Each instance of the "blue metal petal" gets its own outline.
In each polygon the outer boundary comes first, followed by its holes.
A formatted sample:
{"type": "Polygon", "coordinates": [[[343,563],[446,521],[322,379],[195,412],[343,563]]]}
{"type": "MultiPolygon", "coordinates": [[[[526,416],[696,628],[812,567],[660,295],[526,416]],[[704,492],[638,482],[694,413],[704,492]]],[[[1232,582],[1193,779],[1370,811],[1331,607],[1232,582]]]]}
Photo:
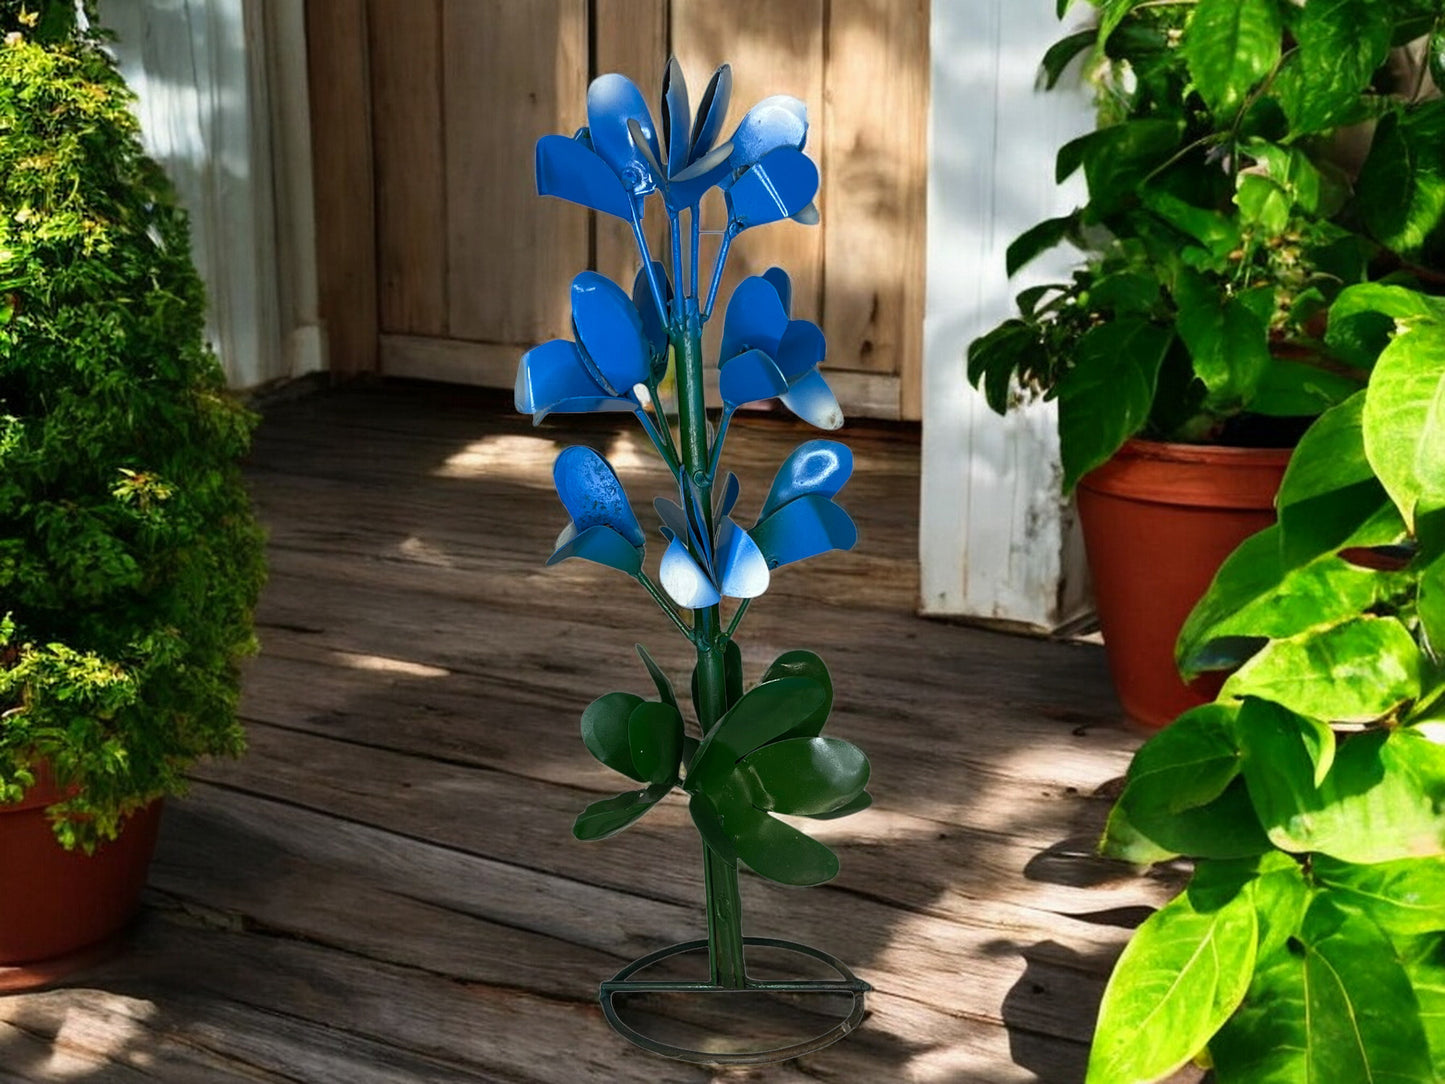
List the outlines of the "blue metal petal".
{"type": "Polygon", "coordinates": [[[804,209],[813,200],[818,188],[818,172],[816,166],[801,152],[790,147],[784,147],[771,152],[745,171],[729,186],[725,184],[730,220],[740,230],[788,218],[804,209]]]}
{"type": "Polygon", "coordinates": [[[713,494],[714,498],[715,520],[728,516],[735,505],[740,493],[740,483],[737,475],[730,471],[726,475],[721,485],[714,488],[713,494]]]}
{"type": "Polygon", "coordinates": [[[656,134],[644,97],[633,82],[621,74],[609,73],[595,79],[588,88],[587,99],[588,127],[595,150],[620,178],[624,186],[633,196],[642,196],[654,190],[657,180],[651,173],[628,128],[628,120],[636,120],[642,130],[644,141],[654,160],[658,157],[656,134]]]}
{"type": "Polygon", "coordinates": [[[773,284],[760,276],[750,276],[742,281],[735,290],[727,306],[719,358],[726,360],[755,347],[774,357],[790,321],[773,284]]]}
{"type": "Polygon", "coordinates": [[[554,465],[554,481],[560,498],[579,534],[598,524],[609,526],[633,545],[640,548],[645,544],[645,538],[621,484],[611,466],[599,453],[585,446],[570,446],[560,453],[554,465]]]}
{"type": "Polygon", "coordinates": [[[772,284],[778,294],[785,313],[791,315],[792,307],[792,285],[789,275],[783,268],[774,266],[763,272],[762,277],[772,284]]]}
{"type": "Polygon", "coordinates": [[[646,132],[636,118],[629,118],[627,122],[628,130],[637,151],[646,167],[649,174],[656,182],[661,183],[666,178],[666,168],[658,155],[655,138],[649,141],[646,132]]]}
{"type": "Polygon", "coordinates": [[[776,95],[764,99],[752,107],[743,118],[731,139],[734,145],[733,168],[740,169],[752,165],[780,147],[801,150],[805,143],[808,126],[805,102],[789,95],[776,95]]]}
{"type": "Polygon", "coordinates": [[[533,425],[539,425],[551,413],[567,414],[588,413],[635,412],[639,405],[631,399],[578,397],[566,399],[557,402],[546,409],[540,410],[533,415],[533,425]]]}
{"type": "Polygon", "coordinates": [[[675,175],[688,164],[690,148],[690,131],[692,120],[687,87],[680,64],[675,56],[670,58],[663,77],[661,107],[663,128],[667,141],[667,171],[669,176],[675,175]]]}
{"type": "Polygon", "coordinates": [[[569,558],[580,558],[611,567],[633,576],[637,575],[642,566],[643,548],[633,545],[615,530],[603,523],[579,532],[570,527],[564,533],[556,550],[546,562],[549,567],[569,558]]]}
{"type": "Polygon", "coordinates": [[[572,315],[581,346],[603,380],[603,391],[613,395],[626,395],[636,384],[645,382],[651,371],[650,356],[641,317],[627,294],[608,278],[593,271],[584,271],[574,278],[571,289],[572,315]]]}
{"type": "Polygon", "coordinates": [[[780,340],[775,359],[780,369],[791,382],[821,364],[826,355],[826,340],[821,330],[817,325],[805,320],[794,320],[789,323],[780,340]]]}
{"type": "Polygon", "coordinates": [[[695,161],[712,149],[722,128],[729,107],[732,85],[732,76],[729,64],[723,64],[713,74],[701,100],[694,121],[690,142],[689,161],[695,161]]]}
{"type": "Polygon", "coordinates": [[[774,398],[788,391],[789,385],[787,379],[770,357],[760,350],[752,349],[725,359],[720,368],[719,381],[721,396],[726,408],[730,409],[739,405],[774,398]]]}
{"type": "Polygon", "coordinates": [[[831,498],[837,494],[850,478],[853,468],[853,455],[846,445],[826,439],[813,439],[800,444],[785,460],[778,471],[759,517],[759,521],[765,519],[782,506],[804,495],[813,494],[831,498]]]}
{"type": "Polygon", "coordinates": [[[720,594],[735,598],[754,598],[764,593],[769,585],[770,574],[767,560],[751,537],[730,518],[724,518],[719,525],[716,562],[715,566],[720,594]]]}
{"type": "Polygon", "coordinates": [[[688,526],[686,516],[679,504],[666,498],[659,497],[654,499],[654,508],[663,524],[663,534],[670,539],[674,537],[686,539],[688,535],[688,526]]]}
{"type": "Polygon", "coordinates": [[[837,400],[822,375],[817,370],[812,370],[797,380],[790,382],[790,391],[779,397],[784,406],[801,419],[821,429],[836,430],[842,426],[844,418],[837,400]]]}
{"type": "MultiPolygon", "coordinates": [[[[639,267],[632,289],[632,300],[639,314],[644,333],[653,359],[653,376],[661,376],[657,359],[661,358],[661,368],[665,371],[669,345],[667,329],[663,315],[659,313],[650,285],[646,267],[639,267]]],[[[671,285],[663,266],[659,261],[653,261],[653,270],[664,291],[664,299],[670,304],[672,293],[671,285]]]]}
{"type": "Polygon", "coordinates": [[[680,606],[687,609],[698,609],[716,605],[721,599],[716,587],[690,554],[680,538],[673,538],[664,553],[659,570],[660,581],[667,594],[680,606]]]}
{"type": "Polygon", "coordinates": [[[630,221],[631,212],[628,194],[614,171],[585,144],[561,135],[554,134],[541,137],[536,146],[536,185],[539,194],[558,197],[630,221]]]}
{"type": "Polygon", "coordinates": [[[786,504],[756,525],[749,533],[767,560],[770,569],[818,555],[833,549],[849,550],[856,544],[857,530],[848,514],[830,499],[819,495],[805,495],[786,504]]]}
{"type": "Polygon", "coordinates": [[[575,344],[571,341],[558,339],[544,343],[525,353],[520,360],[514,388],[514,406],[519,413],[533,414],[539,411],[550,411],[555,403],[568,398],[605,395],[586,370],[575,344]]]}
{"type": "Polygon", "coordinates": [[[684,482],[682,493],[683,499],[683,507],[688,523],[689,537],[696,553],[709,568],[713,567],[714,555],[713,539],[708,528],[708,519],[698,491],[688,483],[684,482]]]}
{"type": "Polygon", "coordinates": [[[731,174],[730,157],[733,144],[725,142],[699,158],[669,181],[666,190],[666,200],[673,210],[696,207],[705,193],[713,187],[723,182],[731,174]]]}

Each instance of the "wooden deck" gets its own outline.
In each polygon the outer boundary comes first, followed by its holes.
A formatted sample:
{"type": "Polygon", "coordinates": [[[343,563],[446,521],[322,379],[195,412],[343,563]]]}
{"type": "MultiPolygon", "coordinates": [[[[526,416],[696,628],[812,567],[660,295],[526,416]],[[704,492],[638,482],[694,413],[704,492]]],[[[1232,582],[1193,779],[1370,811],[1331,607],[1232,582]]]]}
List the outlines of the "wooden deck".
{"type": "MultiPolygon", "coordinates": [[[[201,766],[191,795],[168,806],[145,912],[126,952],[61,989],[0,999],[0,1081],[142,1082],[697,1081],[1078,1082],[1104,977],[1126,936],[1167,887],[1088,855],[1136,737],[1121,726],[1097,647],[1029,640],[915,618],[917,434],[901,427],[849,427],[858,470],[842,498],[860,524],[859,548],[784,570],[744,623],[740,639],[750,678],[783,649],[811,646],[832,665],[838,689],[831,732],[858,742],[873,759],[875,808],[814,829],[842,855],[842,874],[826,887],[787,890],[744,874],[747,933],[800,939],[841,956],[877,988],[862,1030],[831,1049],[781,1067],[723,1072],[657,1060],[613,1036],[595,1004],[596,983],[644,952],[703,933],[699,844],[676,797],[617,838],[585,845],[570,838],[570,820],[589,800],[624,788],[580,744],[576,718],[590,698],[615,687],[649,693],[631,645],[643,640],[663,664],[685,675],[689,648],[634,586],[615,573],[579,562],[542,567],[564,515],[550,488],[550,463],[560,445],[582,441],[611,455],[641,512],[667,481],[629,425],[607,421],[534,429],[492,393],[393,383],[273,403],[258,438],[251,478],[271,539],[271,578],[260,613],[264,654],[247,669],[244,702],[252,749],[244,760],[201,766]]],[[[776,463],[805,432],[778,419],[746,419],[735,427],[729,458],[744,480],[743,512],[757,508],[776,463]]]]}

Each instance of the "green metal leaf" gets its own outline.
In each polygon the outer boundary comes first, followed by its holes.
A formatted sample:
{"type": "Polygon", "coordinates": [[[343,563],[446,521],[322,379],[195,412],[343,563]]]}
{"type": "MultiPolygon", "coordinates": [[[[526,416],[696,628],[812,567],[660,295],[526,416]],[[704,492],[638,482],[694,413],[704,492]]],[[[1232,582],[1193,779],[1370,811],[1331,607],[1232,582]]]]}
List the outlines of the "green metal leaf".
{"type": "Polygon", "coordinates": [[[1370,464],[1408,525],[1414,525],[1417,506],[1422,503],[1437,507],[1445,504],[1445,403],[1445,323],[1420,323],[1402,328],[1381,355],[1373,373],[1363,412],[1364,445],[1370,464]]]}
{"type": "Polygon", "coordinates": [[[651,809],[671,788],[670,783],[621,794],[589,805],[576,819],[573,826],[573,834],[578,840],[591,841],[605,838],[623,830],[651,809]]]}
{"type": "MultiPolygon", "coordinates": [[[[726,702],[729,707],[737,703],[743,694],[743,672],[741,652],[736,643],[729,638],[723,648],[725,692],[726,702]]],[[[702,720],[704,716],[699,706],[699,669],[695,666],[691,680],[691,696],[698,719],[702,720]]]]}
{"type": "Polygon", "coordinates": [[[824,701],[806,718],[781,736],[778,740],[802,737],[816,737],[821,733],[830,715],[834,697],[831,675],[824,661],[815,653],[805,650],[796,650],[787,652],[775,659],[762,676],[762,683],[786,677],[801,677],[813,680],[824,690],[824,701]]]}
{"type": "Polygon", "coordinates": [[[726,793],[721,799],[714,795],[714,805],[720,815],[722,827],[731,840],[738,859],[763,877],[783,884],[805,886],[820,884],[836,876],[839,866],[837,856],[827,846],[751,805],[745,798],[726,793]]]}
{"type": "Polygon", "coordinates": [[[1229,697],[1253,696],[1272,701],[1305,716],[1336,722],[1365,722],[1379,719],[1420,695],[1423,655],[1409,631],[1397,619],[1366,616],[1271,641],[1226,680],[1221,696],[1229,697]]]}
{"type": "Polygon", "coordinates": [[[1110,458],[1126,440],[1140,430],[1148,416],[1160,368],[1174,334],[1140,317],[1125,317],[1090,329],[1077,343],[1075,366],[1059,381],[1059,433],[1065,492],[1071,492],[1081,477],[1110,458]]]}
{"type": "Polygon", "coordinates": [[[1130,1084],[1159,1080],[1183,1066],[1200,1051],[1241,1002],[1254,968],[1258,931],[1254,902],[1248,888],[1210,910],[1200,910],[1189,892],[1184,893],[1156,912],[1140,926],[1120,957],[1104,994],[1088,1067],[1087,1084],[1130,1084]]]}
{"type": "Polygon", "coordinates": [[[706,794],[692,793],[689,802],[689,812],[694,824],[707,847],[725,861],[736,864],[738,854],[731,838],[724,829],[721,815],[713,802],[706,794]]]}
{"type": "Polygon", "coordinates": [[[674,711],[681,713],[673,685],[666,673],[656,663],[642,644],[636,643],[635,649],[648,671],[660,695],[662,702],[672,707],[674,711]]]}
{"type": "Polygon", "coordinates": [[[855,799],[866,787],[870,769],[868,759],[855,745],[841,739],[814,737],[788,739],[770,743],[744,757],[735,769],[745,780],[754,805],[758,808],[785,814],[815,816],[837,810],[855,799]]]}
{"type": "Polygon", "coordinates": [[[811,716],[825,700],[825,691],[816,680],[806,677],[787,677],[763,683],[746,693],[706,735],[696,755],[685,785],[689,791],[703,790],[714,791],[731,772],[734,764],[748,753],[789,731],[811,716]]]}
{"type": "Polygon", "coordinates": [[[674,706],[661,702],[645,701],[635,707],[628,719],[628,733],[632,764],[642,780],[650,784],[671,786],[678,781],[684,734],[684,721],[674,706]]]}
{"type": "Polygon", "coordinates": [[[873,802],[872,795],[865,790],[859,794],[852,800],[842,806],[824,813],[810,815],[812,819],[821,820],[829,820],[840,819],[869,808],[873,802]]]}
{"type": "Polygon", "coordinates": [[[586,747],[598,761],[618,772],[640,782],[648,782],[647,778],[634,766],[630,747],[629,718],[634,710],[645,701],[640,697],[627,692],[612,692],[597,698],[585,709],[581,719],[581,734],[586,747]]]}
{"type": "Polygon", "coordinates": [[[1243,755],[1243,773],[1253,805],[1273,844],[1292,853],[1320,852],[1345,862],[1374,863],[1414,857],[1431,857],[1445,853],[1445,747],[1435,745],[1409,728],[1359,733],[1340,743],[1331,767],[1321,786],[1314,785],[1315,769],[1299,718],[1276,705],[1251,699],[1241,708],[1237,729],[1243,755]]]}
{"type": "Polygon", "coordinates": [[[1316,855],[1312,862],[1312,874],[1317,881],[1328,888],[1330,898],[1337,907],[1361,912],[1388,934],[1416,935],[1445,930],[1445,862],[1437,858],[1415,858],[1365,865],[1342,862],[1325,855],[1316,855]]]}
{"type": "Polygon", "coordinates": [[[1322,896],[1309,907],[1298,938],[1261,960],[1243,1005],[1209,1046],[1219,1084],[1284,1084],[1299,1081],[1372,1081],[1381,1084],[1401,1084],[1436,1080],[1415,994],[1391,943],[1377,926],[1364,916],[1342,911],[1322,896]]]}
{"type": "Polygon", "coordinates": [[[1231,116],[1247,98],[1251,90],[1279,60],[1282,28],[1276,0],[1198,0],[1185,31],[1181,48],[1195,86],[1216,116],[1225,119],[1231,116]]]}

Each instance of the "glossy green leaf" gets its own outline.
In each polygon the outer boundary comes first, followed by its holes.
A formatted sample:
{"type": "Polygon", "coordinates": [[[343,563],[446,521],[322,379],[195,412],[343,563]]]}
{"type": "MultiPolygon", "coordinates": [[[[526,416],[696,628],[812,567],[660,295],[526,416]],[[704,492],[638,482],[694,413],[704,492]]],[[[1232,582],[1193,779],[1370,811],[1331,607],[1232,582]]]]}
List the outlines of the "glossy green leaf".
{"type": "Polygon", "coordinates": [[[687,789],[694,791],[701,788],[709,791],[731,773],[734,764],[745,755],[786,733],[814,714],[825,699],[826,693],[816,680],[806,677],[786,677],[763,683],[746,693],[704,738],[686,782],[687,789]]]}
{"type": "Polygon", "coordinates": [[[680,709],[672,683],[668,676],[654,660],[642,644],[636,643],[635,649],[648,671],[659,693],[662,702],[670,706],[676,711],[680,713],[680,709]]]}
{"type": "MultiPolygon", "coordinates": [[[[743,694],[743,674],[741,653],[736,643],[729,638],[723,650],[725,695],[726,706],[730,707],[736,704],[743,694]]],[[[692,700],[697,717],[700,722],[705,718],[699,702],[699,675],[700,667],[695,667],[692,675],[690,687],[692,700]]]]}
{"type": "Polygon", "coordinates": [[[1220,1084],[1293,1084],[1304,1081],[1370,1081],[1379,1084],[1411,1084],[1436,1080],[1415,995],[1390,942],[1378,927],[1361,915],[1338,910],[1327,898],[1317,898],[1306,914],[1299,937],[1261,961],[1244,1004],[1209,1047],[1220,1084]]]}
{"type": "Polygon", "coordinates": [[[852,800],[837,808],[824,813],[810,815],[812,819],[821,820],[827,820],[840,819],[869,808],[873,802],[872,795],[865,790],[859,794],[852,800]]]}
{"type": "Polygon", "coordinates": [[[1160,368],[1174,334],[1140,317],[1125,317],[1091,329],[1078,340],[1076,365],[1059,381],[1059,433],[1065,492],[1071,492],[1081,477],[1110,458],[1126,440],[1140,430],[1148,416],[1160,368]]]}
{"type": "Polygon", "coordinates": [[[1357,182],[1358,204],[1370,234],[1392,250],[1409,255],[1417,254],[1439,231],[1445,218],[1445,99],[1416,104],[1407,114],[1392,113],[1381,119],[1357,182]]]}
{"type": "Polygon", "coordinates": [[[1317,415],[1347,400],[1363,388],[1365,380],[1297,360],[1274,357],[1265,371],[1248,404],[1249,410],[1255,413],[1278,417],[1300,417],[1317,415]]]}
{"type": "MultiPolygon", "coordinates": [[[[1292,856],[1276,850],[1271,850],[1254,860],[1256,872],[1252,888],[1259,929],[1259,946],[1257,959],[1264,959],[1283,948],[1290,938],[1297,935],[1304,916],[1313,898],[1314,888],[1307,879],[1303,865],[1292,856]]],[[[1214,863],[1199,862],[1191,887],[1205,877],[1214,863]]]]}
{"type": "Polygon", "coordinates": [[[967,375],[969,384],[980,388],[990,408],[1000,415],[1006,414],[1009,404],[1009,395],[1014,375],[1040,348],[1035,330],[1021,320],[1010,319],[970,343],[967,354],[967,375]]]}
{"type": "Polygon", "coordinates": [[[1390,43],[1392,20],[1388,5],[1371,0],[1314,0],[1301,6],[1293,32],[1299,48],[1272,88],[1289,120],[1292,138],[1359,119],[1360,97],[1377,68],[1385,61],[1390,43]]]}
{"type": "Polygon", "coordinates": [[[1363,722],[1381,718],[1420,694],[1422,655],[1410,632],[1396,619],[1367,616],[1271,641],[1227,679],[1221,695],[1227,697],[1253,696],[1268,700],[1304,715],[1336,722],[1363,722]]]}
{"type": "Polygon", "coordinates": [[[1190,73],[1200,94],[1217,116],[1225,117],[1232,114],[1244,102],[1253,86],[1266,75],[1279,59],[1282,29],[1277,4],[1272,0],[1198,0],[1185,31],[1181,48],[1190,73]]]}
{"type": "Polygon", "coordinates": [[[1416,935],[1445,930],[1445,860],[1438,858],[1415,858],[1365,865],[1342,862],[1325,855],[1316,855],[1312,863],[1312,874],[1319,883],[1328,888],[1331,900],[1339,907],[1362,912],[1388,934],[1416,935]]]}
{"type": "Polygon", "coordinates": [[[1437,658],[1445,658],[1445,556],[1440,556],[1419,571],[1418,586],[1417,613],[1431,650],[1437,658]]]}
{"type": "Polygon", "coordinates": [[[674,707],[665,703],[644,700],[630,713],[628,721],[629,744],[632,763],[644,782],[672,786],[678,779],[684,733],[683,719],[674,707]]]}
{"type": "Polygon", "coordinates": [[[1090,198],[1086,214],[1093,217],[1106,216],[1124,208],[1137,197],[1137,190],[1144,178],[1161,165],[1178,149],[1180,126],[1171,120],[1143,119],[1128,121],[1097,130],[1086,137],[1081,149],[1082,163],[1090,198]]]}
{"type": "Polygon", "coordinates": [[[1269,235],[1278,235],[1284,232],[1289,223],[1292,201],[1288,192],[1273,179],[1259,174],[1241,174],[1235,196],[1235,202],[1244,223],[1257,226],[1269,235]]]}
{"type": "Polygon", "coordinates": [[[618,772],[640,782],[649,782],[635,766],[632,759],[629,730],[629,719],[633,711],[644,702],[641,697],[625,692],[612,692],[596,699],[585,709],[581,719],[581,734],[586,747],[598,761],[618,772]]]}
{"type": "Polygon", "coordinates": [[[815,816],[837,810],[855,799],[866,787],[870,770],[868,759],[857,746],[840,739],[814,737],[782,740],[766,745],[745,756],[736,768],[745,780],[754,805],[761,809],[786,814],[815,816]]]}
{"type": "Polygon", "coordinates": [[[1175,280],[1175,296],[1178,307],[1176,328],[1189,350],[1195,373],[1209,390],[1209,403],[1216,407],[1235,406],[1251,397],[1271,362],[1266,325],[1238,299],[1223,300],[1218,290],[1197,272],[1184,268],[1175,280]]]}
{"type": "Polygon", "coordinates": [[[1315,767],[1304,739],[1301,721],[1277,705],[1248,700],[1240,712],[1237,729],[1243,754],[1243,773],[1253,805],[1273,844],[1292,853],[1320,852],[1345,862],[1373,863],[1445,853],[1445,747],[1434,745],[1408,728],[1360,733],[1339,744],[1332,767],[1320,787],[1314,784],[1315,767]]]}
{"type": "Polygon", "coordinates": [[[1231,217],[1216,210],[1198,207],[1169,192],[1150,186],[1140,193],[1141,203],[1151,211],[1204,246],[1214,258],[1222,260],[1243,242],[1240,227],[1231,217]]]}
{"type": "Polygon", "coordinates": [[[1432,934],[1412,938],[1392,937],[1419,1005],[1420,1017],[1436,1065],[1445,1064],[1445,934],[1432,934]]]}
{"type": "Polygon", "coordinates": [[[836,876],[839,866],[838,858],[830,848],[795,828],[754,807],[745,799],[734,799],[730,795],[715,803],[724,830],[731,840],[738,859],[763,877],[783,884],[805,886],[820,884],[836,876]]]}
{"type": "Polygon", "coordinates": [[[1212,703],[1189,710],[1148,740],[1137,752],[1128,769],[1125,789],[1119,801],[1132,812],[1165,816],[1208,803],[1218,797],[1239,772],[1240,754],[1232,731],[1237,707],[1223,703],[1212,703]]]}
{"type": "Polygon", "coordinates": [[[1367,459],[1408,525],[1413,525],[1417,506],[1422,503],[1437,507],[1445,504],[1445,323],[1421,323],[1403,328],[1381,354],[1371,378],[1363,414],[1363,432],[1367,459]]]}
{"type": "Polygon", "coordinates": [[[1254,903],[1248,888],[1211,910],[1200,911],[1187,891],[1163,907],[1140,926],[1120,957],[1104,994],[1088,1067],[1087,1084],[1132,1084],[1164,1078],[1194,1058],[1235,1009],[1245,994],[1256,958],[1258,929],[1254,903]]]}
{"type": "Polygon", "coordinates": [[[684,735],[682,742],[682,753],[681,762],[684,770],[690,770],[696,754],[702,743],[698,739],[689,735],[684,735]]]}
{"type": "Polygon", "coordinates": [[[1272,845],[1261,824],[1242,779],[1234,779],[1215,800],[1167,814],[1141,805],[1136,819],[1120,801],[1111,809],[1100,850],[1107,856],[1138,865],[1152,864],[1182,855],[1227,860],[1256,856],[1271,849],[1272,845]]]}
{"type": "Polygon", "coordinates": [[[1006,273],[1010,277],[1041,253],[1056,246],[1068,238],[1078,225],[1077,214],[1045,220],[1028,229],[1011,243],[1006,251],[1006,273]]]}
{"type": "MultiPolygon", "coordinates": [[[[1098,44],[1101,49],[1114,31],[1133,8],[1143,0],[1096,0],[1100,9],[1098,37],[1098,44]]],[[[1063,11],[1059,11],[1062,18],[1063,11]]]]}
{"type": "Polygon", "coordinates": [[[763,674],[761,682],[767,682],[786,677],[799,677],[813,680],[823,691],[823,701],[815,710],[793,727],[780,736],[779,740],[803,737],[816,737],[821,733],[830,715],[834,697],[834,690],[830,673],[824,661],[815,653],[805,650],[793,650],[778,656],[763,674]]]}
{"type": "Polygon", "coordinates": [[[692,793],[689,802],[689,814],[706,846],[725,861],[732,863],[737,862],[737,853],[731,838],[724,829],[721,815],[717,807],[707,795],[700,793],[692,793]]]}
{"type": "Polygon", "coordinates": [[[1041,62],[1041,67],[1046,79],[1046,89],[1053,89],[1070,63],[1080,54],[1095,44],[1098,36],[1097,28],[1091,27],[1071,34],[1056,42],[1047,50],[1041,62]]]}
{"type": "Polygon", "coordinates": [[[602,839],[622,831],[652,808],[671,788],[670,784],[661,784],[644,789],[625,793],[589,805],[576,819],[573,826],[573,834],[578,840],[589,841],[602,839]]]}

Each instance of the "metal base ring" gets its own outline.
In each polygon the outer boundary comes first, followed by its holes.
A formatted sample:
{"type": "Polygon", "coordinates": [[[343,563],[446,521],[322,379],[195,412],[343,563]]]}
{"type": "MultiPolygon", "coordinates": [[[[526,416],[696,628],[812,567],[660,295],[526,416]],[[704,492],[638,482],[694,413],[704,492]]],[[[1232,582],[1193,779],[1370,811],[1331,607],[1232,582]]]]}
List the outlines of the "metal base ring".
{"type": "Polygon", "coordinates": [[[764,981],[747,978],[739,989],[706,982],[670,980],[631,980],[631,976],[670,958],[708,949],[707,940],[686,941],[652,953],[632,962],[599,986],[599,999],[606,1020],[613,1029],[634,1044],[656,1054],[696,1064],[713,1065],[756,1065],[782,1062],[821,1050],[856,1030],[865,1017],[865,995],[873,989],[833,955],[799,943],[773,938],[743,937],[744,946],[791,951],[826,964],[839,974],[839,979],[764,981]],[[736,1053],[722,1053],[678,1047],[644,1035],[621,1019],[613,1002],[614,995],[642,993],[720,995],[755,993],[846,994],[852,997],[849,1014],[824,1033],[792,1045],[767,1050],[736,1053]]]}

